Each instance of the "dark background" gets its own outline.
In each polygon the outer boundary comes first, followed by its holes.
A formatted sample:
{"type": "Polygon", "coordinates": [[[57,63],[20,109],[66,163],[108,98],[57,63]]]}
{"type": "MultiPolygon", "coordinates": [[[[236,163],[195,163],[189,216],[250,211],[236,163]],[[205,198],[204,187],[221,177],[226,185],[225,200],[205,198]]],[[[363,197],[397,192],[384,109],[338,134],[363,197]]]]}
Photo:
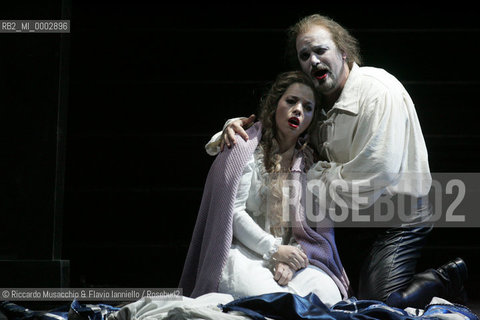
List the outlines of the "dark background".
{"type": "MultiPolygon", "coordinates": [[[[479,172],[478,93],[480,23],[474,6],[457,2],[432,6],[407,3],[376,5],[366,3],[318,2],[284,4],[247,1],[222,5],[135,1],[98,2],[57,0],[28,3],[2,4],[0,19],[71,19],[71,34],[0,34],[0,70],[2,137],[2,176],[6,178],[1,190],[0,286],[142,287],[173,288],[177,287],[200,201],[204,181],[213,158],[204,153],[204,145],[229,117],[255,114],[258,99],[266,83],[288,68],[284,60],[285,29],[303,16],[317,12],[330,16],[350,30],[360,42],[364,65],[385,68],[404,84],[415,103],[427,144],[432,172],[479,172]]],[[[437,266],[457,256],[463,256],[470,268],[469,294],[477,298],[480,241],[477,228],[435,229],[424,250],[419,269],[437,266]]],[[[336,235],[342,258],[355,288],[360,260],[364,254],[363,237],[357,230],[341,229],[336,235]]]]}

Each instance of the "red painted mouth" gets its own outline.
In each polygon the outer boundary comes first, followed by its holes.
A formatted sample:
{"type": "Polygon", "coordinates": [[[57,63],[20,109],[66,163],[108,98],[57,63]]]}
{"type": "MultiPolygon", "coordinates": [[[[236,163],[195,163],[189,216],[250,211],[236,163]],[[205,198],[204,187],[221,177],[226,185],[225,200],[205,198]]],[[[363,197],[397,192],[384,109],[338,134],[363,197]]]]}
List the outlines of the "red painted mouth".
{"type": "Polygon", "coordinates": [[[298,128],[299,124],[300,124],[300,120],[296,117],[290,117],[288,120],[290,126],[294,128],[298,128]]]}
{"type": "Polygon", "coordinates": [[[318,80],[321,81],[325,80],[328,74],[328,69],[318,69],[313,72],[313,76],[318,80]]]}

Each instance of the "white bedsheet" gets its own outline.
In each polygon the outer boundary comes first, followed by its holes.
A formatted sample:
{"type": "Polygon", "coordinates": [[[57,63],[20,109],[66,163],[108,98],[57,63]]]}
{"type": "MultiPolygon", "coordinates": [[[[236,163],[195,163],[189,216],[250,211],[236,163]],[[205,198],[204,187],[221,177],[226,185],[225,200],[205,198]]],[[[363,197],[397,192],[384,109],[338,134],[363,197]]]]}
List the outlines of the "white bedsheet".
{"type": "Polygon", "coordinates": [[[236,312],[223,313],[217,304],[226,304],[234,300],[232,296],[228,294],[216,293],[209,293],[196,298],[183,297],[179,300],[153,299],[149,297],[145,297],[135,302],[128,304],[115,313],[110,315],[107,320],[153,320],[162,319],[166,320],[195,319],[242,320],[251,319],[236,312]]]}

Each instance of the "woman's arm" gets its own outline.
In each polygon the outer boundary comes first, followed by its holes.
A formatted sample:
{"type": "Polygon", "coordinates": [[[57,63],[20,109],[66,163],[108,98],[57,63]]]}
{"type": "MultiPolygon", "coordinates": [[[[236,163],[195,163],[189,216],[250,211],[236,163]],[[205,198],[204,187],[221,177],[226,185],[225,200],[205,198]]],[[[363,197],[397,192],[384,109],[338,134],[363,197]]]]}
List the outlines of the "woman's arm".
{"type": "Polygon", "coordinates": [[[233,234],[235,238],[247,247],[261,256],[266,260],[273,258],[278,261],[284,262],[296,270],[306,267],[308,263],[308,259],[304,252],[296,246],[286,245],[281,245],[281,238],[276,238],[271,234],[262,229],[253,219],[246,210],[246,204],[250,191],[252,178],[255,168],[255,162],[252,157],[244,170],[243,174],[238,187],[236,198],[234,205],[233,218],[233,234]]]}
{"type": "Polygon", "coordinates": [[[277,240],[274,236],[262,229],[251,217],[246,210],[246,203],[249,196],[253,174],[255,169],[255,163],[253,157],[247,164],[245,168],[237,190],[236,199],[234,203],[233,220],[233,234],[236,239],[250,249],[268,260],[273,252],[272,251],[279,245],[281,240],[277,240]]]}

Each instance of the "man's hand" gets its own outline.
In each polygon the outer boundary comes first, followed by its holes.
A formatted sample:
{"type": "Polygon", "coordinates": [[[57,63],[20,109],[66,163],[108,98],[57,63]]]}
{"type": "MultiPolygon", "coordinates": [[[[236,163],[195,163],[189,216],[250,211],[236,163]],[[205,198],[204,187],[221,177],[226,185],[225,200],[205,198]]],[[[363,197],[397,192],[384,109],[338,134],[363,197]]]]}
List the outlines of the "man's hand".
{"type": "Polygon", "coordinates": [[[243,118],[239,120],[234,121],[231,123],[224,129],[220,146],[220,150],[223,151],[226,144],[229,149],[231,146],[236,144],[235,134],[237,133],[246,141],[249,139],[248,134],[244,131],[253,124],[256,116],[252,114],[249,118],[243,118]]]}
{"type": "Polygon", "coordinates": [[[294,246],[288,245],[280,245],[276,253],[273,254],[273,258],[290,266],[294,271],[304,268],[308,265],[308,258],[304,252],[298,248],[294,246]]]}
{"type": "Polygon", "coordinates": [[[279,285],[283,286],[287,285],[292,278],[293,278],[294,272],[287,264],[280,262],[278,262],[275,267],[274,272],[274,280],[276,280],[279,285]]]}

